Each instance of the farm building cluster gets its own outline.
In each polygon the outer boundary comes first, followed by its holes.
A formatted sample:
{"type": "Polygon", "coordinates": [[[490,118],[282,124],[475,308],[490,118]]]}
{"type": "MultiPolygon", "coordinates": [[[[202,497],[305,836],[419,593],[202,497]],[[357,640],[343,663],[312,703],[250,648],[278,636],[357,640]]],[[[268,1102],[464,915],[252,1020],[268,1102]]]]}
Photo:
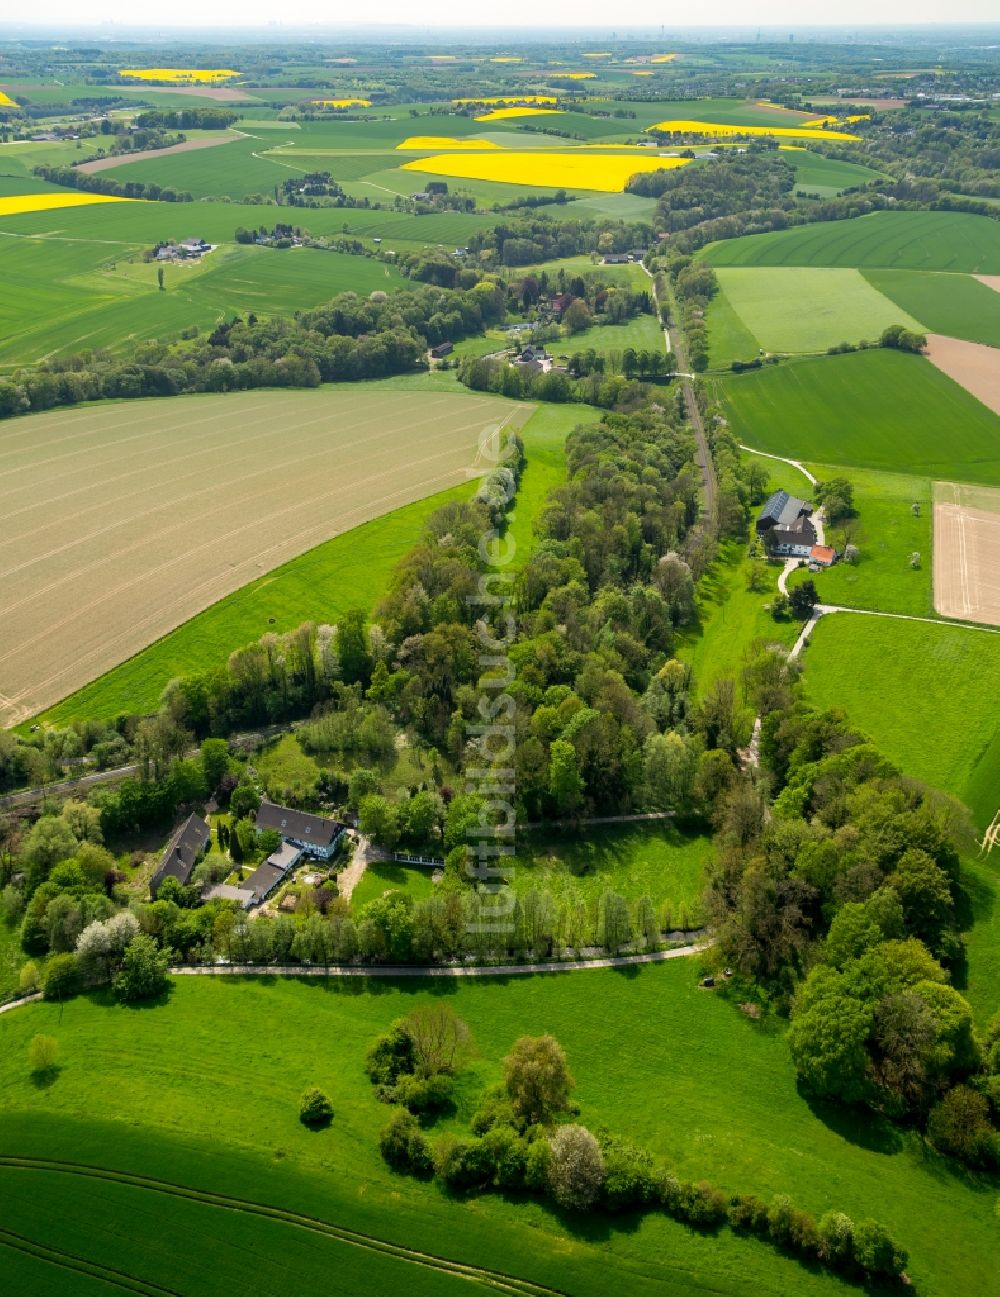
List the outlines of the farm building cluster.
{"type": "MultiPolygon", "coordinates": [[[[274,831],[280,835],[280,845],[245,879],[236,884],[218,883],[207,885],[202,892],[202,900],[225,899],[234,901],[247,911],[264,903],[303,860],[327,862],[336,854],[346,827],[339,821],[289,808],[264,800],[256,814],[257,831],[274,831]]],[[[173,878],[183,887],[190,883],[195,867],[210,846],[211,832],[209,825],[197,814],[192,814],[178,828],[170,840],[150,883],[150,892],[154,899],[166,878],[173,878]]]]}
{"type": "Polygon", "coordinates": [[[779,489],[768,498],[756,520],[756,534],[762,540],[769,557],[800,557],[816,568],[831,567],[836,561],[838,556],[834,548],[819,543],[818,531],[812,519],[813,507],[807,502],[799,499],[779,489]]]}

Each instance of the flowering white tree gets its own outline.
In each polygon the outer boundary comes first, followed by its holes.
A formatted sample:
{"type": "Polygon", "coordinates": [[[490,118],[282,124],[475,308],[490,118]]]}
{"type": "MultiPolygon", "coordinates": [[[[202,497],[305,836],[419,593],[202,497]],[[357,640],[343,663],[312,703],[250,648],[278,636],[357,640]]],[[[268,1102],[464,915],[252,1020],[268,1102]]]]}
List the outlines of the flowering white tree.
{"type": "Polygon", "coordinates": [[[597,1140],[585,1127],[575,1124],[560,1126],[550,1142],[551,1152],[549,1167],[549,1181],[553,1196],[560,1205],[572,1209],[583,1210],[591,1206],[596,1199],[604,1180],[605,1170],[603,1156],[597,1140]]]}

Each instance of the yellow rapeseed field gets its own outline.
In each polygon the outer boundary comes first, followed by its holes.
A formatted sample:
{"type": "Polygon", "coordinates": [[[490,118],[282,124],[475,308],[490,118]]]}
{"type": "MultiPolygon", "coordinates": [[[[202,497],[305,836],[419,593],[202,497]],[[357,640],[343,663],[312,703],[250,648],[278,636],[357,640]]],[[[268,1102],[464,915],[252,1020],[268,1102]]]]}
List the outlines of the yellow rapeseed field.
{"type": "Polygon", "coordinates": [[[667,53],[652,56],[651,63],[658,64],[669,63],[677,59],[677,53],[667,53]]]}
{"type": "Polygon", "coordinates": [[[629,73],[634,76],[641,77],[650,77],[654,75],[653,71],[645,70],[637,70],[629,73]]]}
{"type": "Polygon", "coordinates": [[[488,61],[498,64],[514,64],[524,62],[523,58],[518,56],[497,56],[492,58],[488,61]]]}
{"type": "Polygon", "coordinates": [[[569,79],[574,80],[591,79],[596,78],[597,74],[592,72],[567,72],[558,74],[558,79],[569,79]]]}
{"type": "Polygon", "coordinates": [[[486,122],[527,116],[544,115],[559,115],[562,110],[530,107],[509,107],[505,108],[494,109],[484,114],[476,116],[475,121],[486,122]]]}
{"type": "Polygon", "coordinates": [[[688,159],[624,155],[601,155],[581,152],[526,152],[499,150],[492,154],[443,154],[406,163],[402,168],[434,175],[524,185],[595,190],[605,192],[621,192],[631,176],[637,173],[678,167],[686,164],[688,159]]]}
{"type": "Polygon", "coordinates": [[[353,106],[360,106],[367,107],[371,106],[372,101],[365,98],[342,98],[340,99],[324,99],[312,101],[318,105],[339,108],[353,106]]]}
{"type": "Polygon", "coordinates": [[[611,52],[585,52],[582,57],[589,58],[608,58],[612,57],[611,52]]]}
{"type": "Polygon", "coordinates": [[[16,102],[4,92],[0,89],[0,107],[17,107],[16,102]]]}
{"type": "Polygon", "coordinates": [[[534,95],[524,95],[520,96],[479,97],[467,98],[458,98],[451,101],[454,105],[510,105],[533,104],[555,104],[557,100],[556,96],[534,95]]]}
{"type": "Polygon", "coordinates": [[[502,147],[486,139],[462,139],[450,137],[426,136],[416,136],[408,138],[396,146],[397,151],[415,150],[428,151],[447,149],[458,150],[494,150],[502,147]]]}
{"type": "Polygon", "coordinates": [[[646,129],[650,131],[691,135],[731,136],[735,135],[787,137],[817,140],[859,140],[860,136],[842,132],[811,129],[804,127],[767,127],[743,125],[724,125],[697,121],[679,120],[670,120],[657,123],[646,129]]]}
{"type": "Polygon", "coordinates": [[[121,197],[80,192],[54,192],[14,196],[0,196],[0,217],[100,203],[136,201],[121,197]]]}
{"type": "Polygon", "coordinates": [[[229,69],[151,68],[144,69],[120,69],[120,75],[143,80],[208,83],[239,76],[239,72],[229,69]]]}

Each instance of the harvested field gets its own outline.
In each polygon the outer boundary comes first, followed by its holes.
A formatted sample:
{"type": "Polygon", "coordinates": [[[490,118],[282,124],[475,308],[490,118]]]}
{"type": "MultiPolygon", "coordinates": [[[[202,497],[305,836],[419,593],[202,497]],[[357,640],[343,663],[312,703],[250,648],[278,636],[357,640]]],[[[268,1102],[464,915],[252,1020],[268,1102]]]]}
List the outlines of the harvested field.
{"type": "Polygon", "coordinates": [[[1000,489],[939,482],[934,486],[934,601],[936,611],[945,616],[977,621],[1000,626],[1000,489]]]}
{"type": "Polygon", "coordinates": [[[1000,275],[978,275],[976,277],[979,281],[995,291],[1000,293],[1000,275]]]}
{"type": "Polygon", "coordinates": [[[1000,414],[1000,350],[984,345],[928,333],[926,354],[932,363],[995,413],[1000,414]]]}
{"type": "Polygon", "coordinates": [[[119,93],[133,91],[143,96],[154,94],[184,95],[223,102],[259,102],[258,97],[239,89],[230,87],[207,85],[187,85],[179,84],[168,86],[124,86],[116,89],[119,93]]]}
{"type": "MultiPolygon", "coordinates": [[[[487,470],[479,450],[481,437],[510,416],[511,403],[472,395],[328,389],[292,392],[254,392],[149,400],[43,414],[9,422],[0,430],[0,511],[6,522],[0,542],[0,724],[14,724],[97,677],[229,593],[334,535],[487,470]]],[[[534,407],[514,407],[525,419],[534,407]]]]}
{"type": "Polygon", "coordinates": [[[162,148],[139,151],[129,154],[110,156],[79,164],[75,169],[83,173],[92,174],[133,162],[145,161],[175,154],[196,151],[227,143],[243,137],[239,132],[221,131],[195,139],[188,139],[182,143],[162,148]]]}

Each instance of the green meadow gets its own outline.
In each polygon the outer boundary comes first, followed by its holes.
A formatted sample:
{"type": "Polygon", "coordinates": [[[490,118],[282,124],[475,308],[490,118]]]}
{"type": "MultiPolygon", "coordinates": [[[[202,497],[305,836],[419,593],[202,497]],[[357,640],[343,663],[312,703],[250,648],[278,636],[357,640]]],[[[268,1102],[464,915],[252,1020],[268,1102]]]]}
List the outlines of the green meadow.
{"type": "Polygon", "coordinates": [[[713,380],[737,439],[767,452],[802,460],[990,484],[1000,480],[1000,419],[922,357],[891,350],[879,349],[791,362],[713,380]]]}
{"type": "Polygon", "coordinates": [[[1000,704],[1000,634],[985,630],[850,614],[835,614],[823,619],[814,631],[805,654],[805,692],[815,706],[842,708],[856,725],[902,770],[967,802],[980,825],[988,823],[1000,804],[1000,751],[996,718],[1000,704]]]}
{"type": "Polygon", "coordinates": [[[783,159],[791,165],[795,174],[795,189],[797,194],[825,198],[836,196],[844,191],[865,185],[880,177],[880,173],[862,165],[828,157],[807,149],[787,148],[782,149],[783,159]]]}
{"type": "Polygon", "coordinates": [[[842,552],[849,542],[860,551],[856,566],[843,562],[817,574],[800,569],[790,577],[789,589],[807,578],[814,580],[822,602],[918,616],[934,616],[932,584],[932,530],[933,516],[932,485],[930,479],[851,468],[847,470],[809,465],[819,480],[845,474],[856,490],[854,516],[826,528],[827,540],[842,552]],[[921,566],[915,570],[910,562],[913,552],[921,554],[921,566]],[[913,504],[919,505],[919,514],[913,513],[913,504]]]}
{"type": "Polygon", "coordinates": [[[920,321],[923,330],[1000,348],[1000,293],[969,275],[899,270],[869,270],[864,276],[877,290],[920,321]]]}
{"type": "Polygon", "coordinates": [[[1,1124],[6,1229],[79,1257],[190,1293],[287,1291],[290,1283],[346,1293],[358,1272],[321,1229],[303,1232],[291,1212],[398,1245],[402,1263],[384,1269],[359,1239],[370,1287],[385,1292],[406,1264],[406,1291],[451,1292],[442,1278],[425,1275],[413,1253],[449,1257],[573,1294],[790,1294],[814,1297],[859,1291],[830,1274],[798,1266],[762,1243],[723,1231],[702,1234],[659,1216],[573,1219],[536,1202],[487,1195],[465,1200],[386,1170],[377,1153],[377,1136],[388,1115],[362,1072],[364,1050],[373,1036],[413,1006],[443,994],[471,1027],[478,1054],[459,1083],[456,1116],[439,1123],[439,1130],[463,1128],[483,1087],[498,1081],[502,1057],[522,1032],[551,1031],[566,1048],[584,1123],[608,1127],[648,1146],[684,1176],[763,1195],[785,1192],[814,1213],[833,1207],[882,1220],[910,1252],[909,1274],[922,1297],[994,1292],[995,1188],[949,1169],[916,1135],[870,1119],[812,1109],[797,1091],[790,1056],[777,1023],[751,1023],[724,999],[698,988],[690,960],[637,969],[451,982],[179,978],[165,1003],[136,1010],[114,1006],[102,995],[20,1009],[0,1020],[1,1124]],[[329,1129],[310,1133],[297,1122],[298,1095],[311,1084],[328,1090],[336,1113],[329,1129]],[[26,1043],[40,1031],[60,1040],[60,1068],[41,1086],[28,1078],[26,1043]],[[77,1163],[76,1175],[11,1165],[27,1157],[77,1163]],[[204,1201],[205,1191],[238,1195],[245,1206],[220,1211],[204,1201]],[[258,1202],[278,1209],[268,1221],[247,1222],[240,1213],[258,1202]],[[112,1181],[80,1175],[85,1167],[113,1168],[125,1178],[112,1181]],[[154,1195],[149,1179],[166,1182],[154,1195]]]}
{"type": "Polygon", "coordinates": [[[1000,223],[984,216],[949,212],[918,211],[912,212],[877,212],[852,219],[797,226],[784,231],[745,236],[710,245],[702,255],[714,266],[805,266],[850,267],[863,269],[886,268],[990,274],[1000,273],[1000,223]]]}
{"type": "MultiPolygon", "coordinates": [[[[884,329],[895,323],[919,332],[921,325],[887,297],[871,286],[858,270],[826,268],[731,268],[717,270],[720,294],[725,296],[740,322],[766,352],[800,353],[821,352],[840,343],[877,339],[884,329]]],[[[745,358],[745,353],[726,357],[713,355],[713,360],[745,358]]],[[[719,351],[723,340],[717,328],[714,342],[719,351]]]]}

